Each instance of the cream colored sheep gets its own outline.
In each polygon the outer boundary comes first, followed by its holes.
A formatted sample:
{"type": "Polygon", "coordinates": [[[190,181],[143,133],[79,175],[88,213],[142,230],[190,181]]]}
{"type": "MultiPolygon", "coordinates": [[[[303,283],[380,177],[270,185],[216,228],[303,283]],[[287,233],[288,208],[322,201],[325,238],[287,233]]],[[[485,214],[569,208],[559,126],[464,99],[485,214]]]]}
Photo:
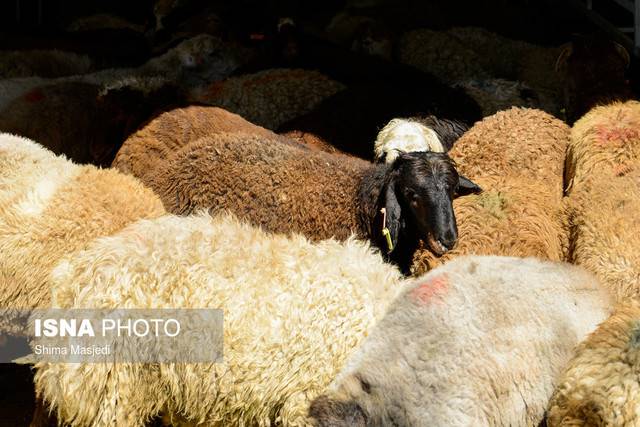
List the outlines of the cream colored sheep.
{"type": "Polygon", "coordinates": [[[289,121],[312,111],[320,102],[344,89],[344,85],[331,79],[316,71],[299,69],[270,69],[251,74],[229,78],[223,81],[217,82],[204,89],[196,92],[191,100],[211,105],[222,107],[240,115],[251,122],[274,130],[289,121]]]}
{"type": "Polygon", "coordinates": [[[314,244],[299,236],[271,235],[226,216],[213,218],[203,214],[189,217],[166,216],[152,220],[142,220],[110,237],[95,240],[86,250],[70,254],[55,270],[50,285],[56,289],[54,299],[56,307],[121,307],[221,308],[224,312],[224,363],[152,365],[128,364],[38,364],[35,381],[38,393],[57,415],[60,422],[78,426],[141,426],[153,416],[161,415],[175,423],[180,421],[218,426],[239,425],[307,425],[306,414],[309,401],[327,385],[397,292],[401,275],[366,244],[351,239],[344,243],[329,240],[314,244]]]}
{"type": "Polygon", "coordinates": [[[570,256],[571,261],[582,266],[596,274],[611,290],[618,299],[640,296],[640,252],[637,243],[637,232],[640,228],[638,213],[640,203],[640,102],[633,101],[595,108],[574,125],[566,163],[567,201],[571,241],[570,256]]]}
{"type": "Polygon", "coordinates": [[[622,175],[636,164],[640,156],[640,101],[629,101],[624,103],[616,102],[609,105],[596,107],[575,123],[571,131],[571,140],[567,151],[565,171],[565,179],[568,193],[570,194],[574,186],[579,186],[586,181],[599,179],[600,175],[622,175]]]}
{"type": "Polygon", "coordinates": [[[50,289],[46,280],[52,267],[66,254],[82,248],[95,237],[108,235],[117,231],[137,219],[155,217],[165,213],[159,198],[132,177],[126,176],[114,170],[104,170],[89,166],[80,166],[72,163],[62,156],[57,156],[31,140],[8,134],[0,134],[0,307],[11,308],[29,308],[50,306],[50,289]]]}
{"type": "Polygon", "coordinates": [[[324,395],[313,402],[309,411],[321,427],[410,426],[490,427],[537,427],[543,419],[545,409],[562,370],[573,354],[574,347],[603,320],[608,316],[610,303],[607,294],[594,277],[576,266],[530,259],[499,257],[461,257],[404,286],[402,293],[343,368],[324,395]]]}
{"type": "Polygon", "coordinates": [[[616,312],[585,340],[581,343],[560,380],[549,405],[547,423],[548,427],[569,427],[578,426],[601,427],[636,427],[640,425],[640,303],[636,300],[629,300],[616,308],[616,312]]]}

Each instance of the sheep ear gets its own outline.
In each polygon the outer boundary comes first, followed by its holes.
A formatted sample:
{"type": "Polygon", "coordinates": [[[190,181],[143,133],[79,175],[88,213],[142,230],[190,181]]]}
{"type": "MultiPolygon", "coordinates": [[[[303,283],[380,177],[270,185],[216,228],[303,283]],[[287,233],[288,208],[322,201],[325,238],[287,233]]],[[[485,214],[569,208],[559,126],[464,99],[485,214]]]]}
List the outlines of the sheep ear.
{"type": "Polygon", "coordinates": [[[559,72],[573,52],[573,43],[569,42],[571,43],[564,44],[561,51],[556,61],[555,66],[555,72],[559,72]]]}
{"type": "Polygon", "coordinates": [[[385,194],[386,223],[385,225],[389,230],[393,248],[395,249],[397,245],[401,227],[401,208],[396,193],[395,182],[393,179],[387,186],[385,194]]]}
{"type": "Polygon", "coordinates": [[[483,192],[482,188],[475,183],[464,176],[460,175],[459,178],[459,182],[455,192],[454,196],[457,197],[463,196],[471,194],[477,194],[483,192]]]}

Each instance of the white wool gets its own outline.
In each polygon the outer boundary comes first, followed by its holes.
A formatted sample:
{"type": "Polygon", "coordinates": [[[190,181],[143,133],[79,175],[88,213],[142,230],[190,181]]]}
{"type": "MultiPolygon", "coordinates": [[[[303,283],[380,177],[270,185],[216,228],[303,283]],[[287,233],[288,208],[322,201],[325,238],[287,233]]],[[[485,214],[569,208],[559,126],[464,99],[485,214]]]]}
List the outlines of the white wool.
{"type": "Polygon", "coordinates": [[[446,152],[437,134],[430,128],[419,123],[405,119],[392,119],[378,134],[374,147],[375,157],[379,161],[383,159],[386,163],[390,163],[394,161],[400,153],[425,151],[438,152],[446,152]]]}

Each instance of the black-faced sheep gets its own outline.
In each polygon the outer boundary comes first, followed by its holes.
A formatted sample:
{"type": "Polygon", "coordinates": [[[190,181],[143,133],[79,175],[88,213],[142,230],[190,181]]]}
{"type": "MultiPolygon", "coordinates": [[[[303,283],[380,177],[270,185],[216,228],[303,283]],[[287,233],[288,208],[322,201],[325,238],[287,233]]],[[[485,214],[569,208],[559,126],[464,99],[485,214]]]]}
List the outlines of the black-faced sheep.
{"type": "Polygon", "coordinates": [[[568,251],[568,230],[563,204],[563,173],[564,159],[570,132],[565,123],[539,110],[513,108],[488,117],[477,123],[458,140],[449,153],[463,174],[473,177],[484,190],[483,194],[453,201],[459,228],[459,241],[457,247],[438,259],[429,251],[417,250],[413,265],[413,272],[419,274],[457,256],[468,254],[523,256],[534,256],[557,261],[565,259],[568,251]]]}
{"type": "Polygon", "coordinates": [[[383,262],[368,244],[351,239],[343,243],[329,240],[313,244],[300,236],[288,237],[270,234],[227,217],[212,218],[207,215],[180,217],[170,215],[148,221],[141,221],[113,236],[96,240],[87,250],[73,253],[55,269],[50,285],[55,289],[56,307],[115,308],[222,308],[224,315],[224,361],[220,363],[131,364],[127,363],[38,363],[35,381],[38,393],[62,423],[76,426],[141,426],[155,415],[163,415],[168,423],[224,426],[243,425],[307,426],[306,415],[309,401],[326,387],[352,351],[363,339],[398,291],[401,280],[397,269],[383,262]]]}
{"type": "Polygon", "coordinates": [[[349,359],[326,393],[311,404],[310,413],[320,427],[411,426],[484,426],[535,427],[541,422],[558,377],[573,354],[574,347],[609,314],[610,304],[608,296],[596,279],[580,268],[568,264],[545,262],[533,259],[498,257],[464,257],[450,262],[407,285],[359,348],[349,359]]]}
{"type": "Polygon", "coordinates": [[[451,159],[444,153],[423,152],[402,154],[391,164],[372,164],[366,161],[341,154],[333,154],[307,148],[278,138],[267,138],[252,134],[234,133],[217,135],[195,141],[178,150],[145,182],[157,192],[170,213],[187,214],[199,208],[231,211],[239,217],[273,232],[298,232],[315,240],[334,237],[343,240],[355,233],[358,237],[370,240],[406,271],[419,239],[424,238],[435,253],[441,254],[456,245],[457,229],[452,204],[453,197],[479,192],[480,188],[457,172],[451,159]],[[386,227],[389,239],[382,233],[386,227]]]}

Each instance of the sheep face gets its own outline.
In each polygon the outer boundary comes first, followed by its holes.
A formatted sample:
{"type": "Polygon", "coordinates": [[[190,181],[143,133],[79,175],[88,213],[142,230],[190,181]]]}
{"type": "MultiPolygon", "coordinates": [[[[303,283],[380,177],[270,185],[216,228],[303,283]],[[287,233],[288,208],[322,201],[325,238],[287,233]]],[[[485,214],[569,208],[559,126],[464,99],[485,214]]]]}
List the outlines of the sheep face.
{"type": "MultiPolygon", "coordinates": [[[[337,388],[315,399],[311,404],[309,410],[309,415],[315,422],[318,427],[343,427],[404,426],[417,425],[415,421],[409,420],[410,416],[404,408],[401,398],[389,405],[389,400],[396,396],[396,390],[390,392],[387,388],[392,383],[382,385],[371,382],[370,378],[366,378],[359,372],[353,372],[344,377],[337,388]],[[384,390],[384,395],[378,394],[384,390]]],[[[403,395],[398,391],[398,396],[403,395]]],[[[384,377],[384,373],[378,372],[384,377]]]]}
{"type": "Polygon", "coordinates": [[[457,240],[457,226],[452,202],[455,197],[482,191],[479,186],[457,173],[454,163],[445,153],[421,152],[401,153],[392,165],[391,177],[386,190],[386,211],[389,219],[388,226],[395,247],[400,233],[405,234],[405,238],[411,239],[417,237],[426,240],[431,250],[437,255],[441,255],[454,247],[457,240]]]}
{"type": "Polygon", "coordinates": [[[564,46],[556,63],[556,69],[564,78],[564,100],[567,112],[567,120],[571,124],[596,105],[615,99],[624,100],[632,97],[631,91],[626,80],[626,71],[630,61],[629,55],[624,47],[615,42],[591,37],[575,37],[573,41],[564,46]]]}

